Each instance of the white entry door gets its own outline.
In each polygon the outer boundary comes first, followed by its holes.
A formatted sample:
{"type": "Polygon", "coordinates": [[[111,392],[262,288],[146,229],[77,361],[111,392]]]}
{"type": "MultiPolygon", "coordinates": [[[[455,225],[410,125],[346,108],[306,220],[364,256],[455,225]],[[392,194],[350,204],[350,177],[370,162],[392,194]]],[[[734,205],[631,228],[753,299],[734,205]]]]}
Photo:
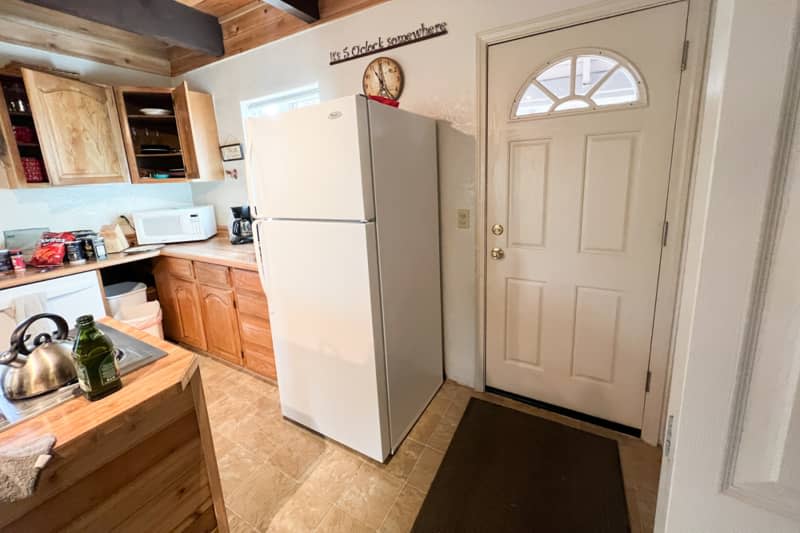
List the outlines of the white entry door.
{"type": "Polygon", "coordinates": [[[487,385],[636,428],[641,427],[651,342],[687,12],[685,1],[490,46],[488,60],[487,237],[487,385]]]}

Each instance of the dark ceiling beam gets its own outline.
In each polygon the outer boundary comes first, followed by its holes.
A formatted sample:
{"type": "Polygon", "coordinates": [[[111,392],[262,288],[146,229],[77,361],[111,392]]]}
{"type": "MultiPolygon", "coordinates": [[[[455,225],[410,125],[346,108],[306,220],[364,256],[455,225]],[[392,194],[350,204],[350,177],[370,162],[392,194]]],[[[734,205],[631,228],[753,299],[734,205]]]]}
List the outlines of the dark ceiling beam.
{"type": "Polygon", "coordinates": [[[140,35],[149,36],[170,44],[194,50],[214,56],[222,56],[224,52],[222,30],[218,21],[215,17],[171,0],[124,0],[120,1],[98,0],[25,0],[25,2],[92,21],[140,35]]]}
{"type": "Polygon", "coordinates": [[[265,2],[278,8],[298,18],[307,23],[317,22],[320,18],[319,4],[318,0],[264,0],[265,2]]]}

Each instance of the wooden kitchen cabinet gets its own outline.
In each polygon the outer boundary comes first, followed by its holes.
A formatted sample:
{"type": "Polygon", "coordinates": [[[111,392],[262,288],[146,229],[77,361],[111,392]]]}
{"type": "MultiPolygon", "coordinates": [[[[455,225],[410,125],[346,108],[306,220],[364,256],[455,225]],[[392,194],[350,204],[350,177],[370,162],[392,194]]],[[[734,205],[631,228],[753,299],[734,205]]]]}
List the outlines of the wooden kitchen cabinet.
{"type": "Polygon", "coordinates": [[[156,262],[155,274],[159,298],[162,302],[164,324],[166,335],[171,338],[265,377],[276,380],[276,373],[267,299],[262,289],[259,277],[256,272],[200,261],[168,257],[159,257],[156,262]],[[195,309],[199,309],[201,324],[197,325],[195,309]],[[203,339],[198,337],[202,329],[203,339]]]}
{"type": "Polygon", "coordinates": [[[170,273],[166,264],[161,262],[156,265],[155,275],[159,299],[162,307],[165,335],[172,339],[203,350],[207,350],[207,344],[199,293],[195,282],[177,277],[170,273]]]}
{"type": "Polygon", "coordinates": [[[129,165],[132,183],[171,183],[192,180],[212,181],[225,179],[219,147],[219,138],[212,95],[190,90],[185,82],[174,88],[120,87],[116,88],[117,109],[129,165]],[[142,109],[164,109],[164,113],[159,115],[147,114],[142,109]],[[155,178],[164,173],[167,177],[155,178]]]}
{"type": "Polygon", "coordinates": [[[66,185],[128,182],[129,176],[113,92],[110,87],[91,84],[38,71],[22,68],[22,74],[33,120],[49,180],[52,185],[66,185]]]}
{"type": "Polygon", "coordinates": [[[206,326],[206,342],[208,351],[238,365],[242,365],[242,356],[235,303],[233,290],[213,287],[205,285],[199,285],[203,321],[206,326]]]}

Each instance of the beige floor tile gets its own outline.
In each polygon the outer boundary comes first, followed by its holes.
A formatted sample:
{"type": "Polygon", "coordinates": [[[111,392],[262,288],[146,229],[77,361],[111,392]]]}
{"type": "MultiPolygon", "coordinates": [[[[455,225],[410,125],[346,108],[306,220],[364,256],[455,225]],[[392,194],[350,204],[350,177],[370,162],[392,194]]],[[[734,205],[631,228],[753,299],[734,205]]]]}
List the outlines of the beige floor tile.
{"type": "Polygon", "coordinates": [[[437,394],[431,401],[426,408],[425,412],[436,413],[436,414],[443,415],[451,403],[451,399],[441,395],[437,394]]]}
{"type": "Polygon", "coordinates": [[[411,530],[425,497],[425,493],[406,484],[387,515],[382,526],[378,529],[383,533],[405,533],[411,530]]]}
{"type": "Polygon", "coordinates": [[[452,400],[459,386],[458,384],[450,380],[446,380],[438,392],[437,395],[447,398],[448,400],[452,400]]]}
{"type": "Polygon", "coordinates": [[[268,528],[273,518],[281,508],[286,500],[297,490],[297,483],[270,464],[263,464],[251,471],[250,475],[243,480],[233,492],[230,498],[226,498],[226,503],[238,515],[256,528],[263,531],[268,528]]]}
{"type": "Polygon", "coordinates": [[[412,429],[408,436],[420,443],[427,444],[436,427],[440,421],[442,416],[438,413],[426,411],[420,418],[412,429]]]}
{"type": "Polygon", "coordinates": [[[376,528],[380,526],[401,490],[403,481],[393,476],[384,473],[379,469],[371,465],[364,463],[353,478],[350,485],[338,501],[337,506],[355,518],[371,527],[376,528]]]}
{"type": "Polygon", "coordinates": [[[272,520],[267,531],[271,533],[288,533],[309,532],[314,530],[333,506],[331,501],[319,498],[317,494],[304,485],[299,488],[284,504],[272,520]]]}
{"type": "Polygon", "coordinates": [[[207,404],[207,409],[210,421],[212,425],[220,425],[241,420],[243,413],[248,413],[252,412],[248,400],[238,394],[226,394],[218,401],[207,404]]]}
{"type": "Polygon", "coordinates": [[[311,467],[320,459],[325,449],[325,444],[322,438],[311,432],[295,426],[287,422],[282,422],[277,432],[270,428],[270,437],[275,444],[275,450],[269,459],[272,464],[296,480],[302,480],[311,467]]]}
{"type": "Polygon", "coordinates": [[[337,501],[350,484],[352,479],[363,463],[355,454],[348,452],[337,447],[327,448],[317,464],[309,474],[303,483],[304,489],[319,499],[333,503],[337,501]]]}
{"type": "Polygon", "coordinates": [[[454,421],[446,416],[445,415],[440,421],[429,438],[428,443],[429,446],[439,451],[444,452],[446,451],[454,435],[458,425],[458,421],[454,421]]]}
{"type": "Polygon", "coordinates": [[[277,446],[271,438],[271,435],[267,428],[261,423],[261,417],[257,414],[249,414],[237,419],[227,421],[218,426],[216,432],[231,441],[245,448],[265,460],[277,450],[277,446]]]}
{"type": "Polygon", "coordinates": [[[379,468],[392,475],[402,479],[406,479],[413,469],[417,462],[424,448],[424,445],[407,437],[401,445],[395,455],[391,457],[387,463],[382,465],[378,465],[379,468]]]}
{"type": "Polygon", "coordinates": [[[445,454],[431,448],[426,447],[423,451],[417,463],[409,476],[408,481],[409,485],[422,491],[427,492],[445,454]]]}
{"type": "Polygon", "coordinates": [[[338,507],[334,506],[327,514],[316,531],[323,533],[373,533],[377,530],[368,526],[338,507]]]}
{"type": "Polygon", "coordinates": [[[229,528],[230,533],[258,533],[254,528],[243,519],[230,509],[229,508],[225,510],[227,511],[229,528]]]}
{"type": "Polygon", "coordinates": [[[264,464],[266,459],[258,456],[240,446],[229,441],[228,443],[216,450],[219,474],[226,503],[230,503],[230,499],[243,482],[252,474],[252,472],[264,464]]]}

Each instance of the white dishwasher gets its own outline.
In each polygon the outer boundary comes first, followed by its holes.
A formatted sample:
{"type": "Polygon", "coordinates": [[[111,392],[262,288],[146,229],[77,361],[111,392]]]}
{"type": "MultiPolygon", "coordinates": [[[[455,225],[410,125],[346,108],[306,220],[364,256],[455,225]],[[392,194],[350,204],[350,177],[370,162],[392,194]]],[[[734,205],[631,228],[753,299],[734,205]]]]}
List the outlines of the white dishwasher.
{"type": "MultiPolygon", "coordinates": [[[[65,318],[70,326],[74,326],[77,317],[86,314],[91,314],[98,318],[106,315],[102,292],[95,271],[89,271],[81,273],[0,290],[0,313],[4,313],[10,317],[14,317],[14,301],[23,296],[41,294],[46,302],[45,312],[57,314],[65,318]]],[[[13,329],[7,320],[1,320],[0,327],[0,351],[7,349],[9,339],[13,329]]]]}

